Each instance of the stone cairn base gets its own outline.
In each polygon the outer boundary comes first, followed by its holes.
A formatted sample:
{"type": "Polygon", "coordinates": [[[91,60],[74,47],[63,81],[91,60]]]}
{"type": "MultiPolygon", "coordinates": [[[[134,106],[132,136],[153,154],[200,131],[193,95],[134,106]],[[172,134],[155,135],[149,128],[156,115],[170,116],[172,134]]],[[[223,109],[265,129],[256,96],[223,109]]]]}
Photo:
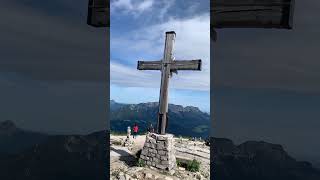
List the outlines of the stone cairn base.
{"type": "Polygon", "coordinates": [[[146,138],[146,140],[140,156],[140,160],[144,161],[145,165],[157,168],[163,170],[171,171],[175,169],[176,167],[176,160],[174,146],[174,141],[173,136],[172,134],[168,134],[162,135],[153,133],[149,133],[146,138]]]}

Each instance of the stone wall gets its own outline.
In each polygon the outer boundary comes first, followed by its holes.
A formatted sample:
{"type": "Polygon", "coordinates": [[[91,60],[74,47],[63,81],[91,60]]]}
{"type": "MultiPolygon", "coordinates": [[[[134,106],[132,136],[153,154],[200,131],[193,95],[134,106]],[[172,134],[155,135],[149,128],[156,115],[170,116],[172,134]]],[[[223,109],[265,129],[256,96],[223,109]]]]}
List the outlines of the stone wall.
{"type": "Polygon", "coordinates": [[[174,146],[174,139],[172,134],[161,135],[153,133],[149,133],[146,138],[146,140],[140,156],[140,159],[144,161],[147,166],[149,166],[157,168],[162,170],[166,170],[170,171],[175,169],[176,167],[176,160],[174,146]]]}

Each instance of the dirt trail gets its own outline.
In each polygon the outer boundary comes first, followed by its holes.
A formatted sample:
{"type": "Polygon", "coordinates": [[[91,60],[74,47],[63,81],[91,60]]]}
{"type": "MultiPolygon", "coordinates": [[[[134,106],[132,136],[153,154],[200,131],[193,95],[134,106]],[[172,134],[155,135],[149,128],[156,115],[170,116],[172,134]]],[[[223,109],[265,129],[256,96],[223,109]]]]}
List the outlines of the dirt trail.
{"type": "MultiPolygon", "coordinates": [[[[131,151],[129,151],[127,147],[126,147],[111,145],[110,150],[110,157],[128,156],[132,156],[133,155],[138,151],[143,148],[145,142],[146,136],[147,135],[140,135],[133,139],[134,143],[131,151]]],[[[126,136],[114,136],[112,137],[113,141],[117,141],[120,142],[125,140],[126,138],[126,136]]]]}
{"type": "Polygon", "coordinates": [[[135,138],[137,139],[133,139],[134,141],[132,152],[135,153],[141,149],[143,148],[146,138],[146,135],[140,135],[135,138]]]}

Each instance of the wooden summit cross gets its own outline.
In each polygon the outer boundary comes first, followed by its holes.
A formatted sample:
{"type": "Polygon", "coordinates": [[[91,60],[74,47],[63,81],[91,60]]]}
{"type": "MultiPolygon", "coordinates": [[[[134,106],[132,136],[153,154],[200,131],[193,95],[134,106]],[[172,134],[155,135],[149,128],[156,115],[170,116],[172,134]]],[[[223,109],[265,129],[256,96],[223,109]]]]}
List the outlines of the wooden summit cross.
{"type": "Polygon", "coordinates": [[[173,48],[176,34],[172,31],[166,32],[165,45],[163,59],[159,61],[138,61],[137,70],[161,70],[161,82],[159,102],[159,109],[157,127],[157,133],[162,135],[166,133],[166,129],[168,124],[168,93],[169,79],[172,75],[173,71],[175,74],[179,70],[196,70],[201,71],[201,59],[193,60],[174,60],[173,55],[172,57],[173,52],[173,48]]]}

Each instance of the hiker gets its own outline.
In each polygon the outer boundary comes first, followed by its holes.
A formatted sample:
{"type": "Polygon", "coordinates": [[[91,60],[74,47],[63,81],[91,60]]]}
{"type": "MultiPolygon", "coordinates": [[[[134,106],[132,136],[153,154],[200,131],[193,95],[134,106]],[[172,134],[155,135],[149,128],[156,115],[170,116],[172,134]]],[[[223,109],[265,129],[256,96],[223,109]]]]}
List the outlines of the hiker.
{"type": "Polygon", "coordinates": [[[133,129],[133,138],[136,138],[138,131],[138,125],[136,124],[134,124],[133,129]]]}
{"type": "Polygon", "coordinates": [[[154,133],[154,129],[152,123],[151,123],[148,129],[149,134],[150,133],[154,133]]]}

